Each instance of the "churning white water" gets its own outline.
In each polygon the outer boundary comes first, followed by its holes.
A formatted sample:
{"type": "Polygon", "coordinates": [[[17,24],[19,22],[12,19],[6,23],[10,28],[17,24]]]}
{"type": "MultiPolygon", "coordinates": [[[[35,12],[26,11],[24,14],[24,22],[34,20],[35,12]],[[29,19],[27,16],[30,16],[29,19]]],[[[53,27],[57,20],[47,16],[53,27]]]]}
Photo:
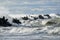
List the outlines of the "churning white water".
{"type": "MultiPolygon", "coordinates": [[[[9,15],[7,16],[8,20],[8,22],[9,22],[13,25],[11,26],[6,27],[0,26],[0,40],[60,40],[60,17],[59,19],[60,16],[56,15],[58,16],[57,18],[55,13],[54,15],[56,16],[51,16],[51,18],[50,19],[46,18],[47,19],[41,19],[33,20],[33,18],[28,15],[27,16],[31,19],[27,20],[23,20],[20,15],[20,19],[19,17],[15,17],[16,18],[23,23],[21,24],[17,24],[12,22],[12,21],[14,17],[15,16],[13,15],[9,15]],[[12,16],[13,16],[13,17],[12,18],[12,16]]],[[[52,15],[52,14],[51,13],[51,15],[52,15]]],[[[33,17],[34,17],[34,16],[33,15],[33,17]]]]}

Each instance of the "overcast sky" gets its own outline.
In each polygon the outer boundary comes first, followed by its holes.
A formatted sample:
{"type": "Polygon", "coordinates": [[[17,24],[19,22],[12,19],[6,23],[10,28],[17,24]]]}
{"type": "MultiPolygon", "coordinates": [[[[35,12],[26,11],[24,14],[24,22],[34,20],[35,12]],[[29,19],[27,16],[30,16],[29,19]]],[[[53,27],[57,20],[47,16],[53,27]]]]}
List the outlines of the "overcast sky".
{"type": "Polygon", "coordinates": [[[60,13],[60,0],[0,0],[0,6],[3,7],[9,11],[9,13],[14,14],[39,14],[44,13],[42,14],[51,13],[60,13]]]}

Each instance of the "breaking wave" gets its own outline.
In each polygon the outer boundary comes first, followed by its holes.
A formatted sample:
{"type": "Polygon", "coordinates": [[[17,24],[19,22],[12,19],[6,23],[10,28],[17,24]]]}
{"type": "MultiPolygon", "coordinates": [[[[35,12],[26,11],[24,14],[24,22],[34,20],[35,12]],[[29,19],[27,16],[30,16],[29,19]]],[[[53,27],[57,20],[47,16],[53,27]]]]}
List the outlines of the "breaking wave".
{"type": "MultiPolygon", "coordinates": [[[[27,15],[29,19],[30,20],[25,20],[21,18],[23,17],[18,18],[18,17],[13,18],[15,17],[11,17],[14,15],[11,16],[11,15],[6,16],[5,14],[5,18],[9,20],[7,21],[13,25],[11,26],[5,26],[7,27],[0,26],[0,33],[7,33],[5,34],[9,33],[13,33],[11,34],[15,33],[16,35],[16,33],[23,34],[42,34],[55,35],[60,35],[60,17],[59,19],[60,16],[59,16],[55,14],[51,16],[51,15],[49,16],[52,18],[45,17],[47,18],[41,19],[38,18],[37,20],[35,20],[33,18],[38,16],[34,15],[31,17],[31,14],[30,16],[28,15],[27,15]],[[21,23],[20,24],[16,23],[13,23],[12,20],[14,19],[17,18],[21,23]],[[55,15],[55,16],[54,17],[54,15],[55,15]],[[57,18],[57,16],[58,16],[58,17],[57,18]]],[[[43,15],[43,17],[44,17],[44,16],[43,15]]]]}

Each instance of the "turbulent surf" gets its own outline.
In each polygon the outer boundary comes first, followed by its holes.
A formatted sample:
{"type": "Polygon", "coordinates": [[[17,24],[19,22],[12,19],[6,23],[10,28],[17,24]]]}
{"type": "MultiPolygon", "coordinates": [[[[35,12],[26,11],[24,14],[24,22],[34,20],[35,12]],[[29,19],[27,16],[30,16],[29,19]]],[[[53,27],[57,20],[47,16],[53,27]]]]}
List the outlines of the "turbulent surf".
{"type": "MultiPolygon", "coordinates": [[[[53,37],[53,36],[55,37],[56,36],[60,35],[60,14],[58,15],[58,14],[43,14],[42,16],[41,14],[37,15],[34,14],[34,15],[23,15],[23,14],[21,14],[19,15],[18,13],[17,15],[9,14],[9,15],[7,14],[7,15],[2,15],[0,16],[0,21],[2,21],[2,22],[0,22],[1,24],[0,24],[0,33],[1,35],[5,34],[5,37],[6,35],[17,35],[17,34],[24,37],[24,36],[29,36],[29,37],[31,36],[34,35],[35,37],[37,37],[38,40],[40,34],[40,36],[45,35],[45,36],[48,35],[48,36],[52,36],[53,37]],[[36,36],[36,35],[38,35],[36,36]],[[7,15],[8,15],[8,16],[7,15]]],[[[33,37],[33,39],[35,38],[33,37]]],[[[42,37],[43,38],[43,37],[42,37]]],[[[56,38],[57,39],[57,38],[56,38]]],[[[43,39],[44,40],[44,39],[43,39]]]]}

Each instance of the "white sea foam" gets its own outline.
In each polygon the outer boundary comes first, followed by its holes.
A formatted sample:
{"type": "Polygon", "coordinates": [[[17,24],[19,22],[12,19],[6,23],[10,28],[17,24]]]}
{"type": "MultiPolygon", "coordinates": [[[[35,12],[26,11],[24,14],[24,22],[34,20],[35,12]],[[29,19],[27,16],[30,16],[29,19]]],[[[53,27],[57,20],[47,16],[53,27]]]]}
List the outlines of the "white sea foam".
{"type": "MultiPolygon", "coordinates": [[[[2,27],[0,28],[0,33],[40,33],[40,32],[47,33],[47,34],[60,34],[60,25],[59,24],[60,24],[60,21],[59,20],[60,20],[60,18],[56,18],[56,17],[54,19],[51,18],[51,19],[37,19],[37,20],[32,20],[32,19],[31,20],[23,20],[23,19],[20,19],[21,17],[17,19],[20,20],[23,23],[18,25],[18,24],[12,22],[13,19],[14,17],[12,17],[13,15],[10,15],[8,14],[8,16],[5,15],[8,20],[8,22],[9,22],[14,25],[12,27],[8,27],[8,28],[2,27]],[[54,22],[50,24],[49,22],[54,22]],[[31,21],[32,20],[32,21],[31,21]],[[55,23],[54,23],[55,22],[55,23]],[[47,23],[48,23],[48,24],[47,23]],[[49,25],[48,24],[49,24],[49,25]]],[[[31,18],[29,15],[27,15],[29,18],[31,18]]],[[[3,16],[3,15],[2,16],[3,16]]],[[[33,17],[34,17],[34,16],[33,17]]],[[[36,16],[37,17],[37,16],[36,16]]],[[[16,18],[17,18],[17,17],[16,18]]]]}

